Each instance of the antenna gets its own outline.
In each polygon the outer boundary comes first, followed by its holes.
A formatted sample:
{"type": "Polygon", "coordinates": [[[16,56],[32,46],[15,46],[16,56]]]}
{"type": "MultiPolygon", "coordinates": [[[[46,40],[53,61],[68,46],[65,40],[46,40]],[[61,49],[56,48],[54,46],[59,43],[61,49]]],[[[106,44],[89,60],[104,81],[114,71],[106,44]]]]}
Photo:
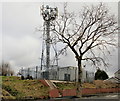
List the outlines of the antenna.
{"type": "MultiPolygon", "coordinates": [[[[46,64],[45,65],[47,73],[48,72],[46,76],[46,79],[49,79],[49,74],[50,60],[50,42],[51,44],[50,30],[51,22],[55,20],[58,15],[58,10],[56,6],[56,8],[52,8],[47,5],[46,6],[42,5],[41,10],[41,14],[43,17],[44,22],[44,26],[43,39],[44,37],[43,41],[45,41],[46,49],[46,64]]],[[[42,49],[42,53],[41,64],[41,70],[43,65],[43,63],[42,65],[43,61],[43,53],[44,49],[42,49]]]]}

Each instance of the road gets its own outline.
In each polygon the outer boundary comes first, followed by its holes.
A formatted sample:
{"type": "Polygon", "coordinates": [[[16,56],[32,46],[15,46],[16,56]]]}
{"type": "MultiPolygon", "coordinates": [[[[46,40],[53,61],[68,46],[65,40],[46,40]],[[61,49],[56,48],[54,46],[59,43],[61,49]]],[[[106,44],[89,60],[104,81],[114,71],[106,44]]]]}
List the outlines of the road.
{"type": "Polygon", "coordinates": [[[102,94],[94,96],[86,97],[79,98],[67,99],[68,98],[57,99],[45,100],[48,101],[119,101],[118,97],[119,99],[119,95],[117,93],[113,93],[111,94],[102,94]]]}
{"type": "Polygon", "coordinates": [[[88,97],[84,97],[84,99],[118,99],[119,95],[120,94],[114,93],[111,93],[107,94],[101,94],[93,96],[88,97]]]}
{"type": "MultiPolygon", "coordinates": [[[[120,100],[120,96],[116,93],[113,93],[109,94],[101,94],[93,96],[87,97],[77,98],[73,98],[71,99],[67,97],[68,98],[58,98],[54,99],[40,100],[31,100],[33,99],[29,100],[15,100],[16,101],[120,101],[119,98],[120,100]]],[[[5,101],[11,101],[11,100],[2,100],[5,101]]],[[[15,101],[13,99],[12,101],[15,101]]]]}

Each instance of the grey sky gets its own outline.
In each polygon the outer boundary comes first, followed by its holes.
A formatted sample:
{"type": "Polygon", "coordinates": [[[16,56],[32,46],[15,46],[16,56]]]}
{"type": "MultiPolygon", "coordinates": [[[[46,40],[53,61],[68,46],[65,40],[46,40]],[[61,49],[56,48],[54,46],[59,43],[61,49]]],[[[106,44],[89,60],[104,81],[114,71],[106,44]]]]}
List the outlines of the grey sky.
{"type": "MultiPolygon", "coordinates": [[[[0,33],[0,38],[2,37],[2,46],[0,46],[0,57],[3,56],[4,61],[10,62],[11,65],[14,69],[14,71],[18,72],[18,71],[22,66],[24,67],[40,65],[40,61],[39,59],[41,52],[41,45],[42,47],[40,36],[41,36],[41,32],[35,32],[35,28],[40,26],[43,24],[43,20],[41,15],[40,14],[40,7],[43,3],[44,5],[48,4],[51,6],[55,7],[57,6],[59,10],[59,12],[62,12],[62,3],[55,3],[51,2],[47,3],[35,2],[29,3],[31,2],[25,3],[21,3],[23,2],[18,3],[12,2],[11,3],[5,2],[7,3],[2,3],[2,19],[0,15],[0,22],[2,22],[2,25],[0,25],[0,29],[2,29],[2,36],[0,33]],[[1,51],[1,47],[2,49],[2,54],[1,51]]],[[[108,71],[109,75],[112,76],[115,71],[116,73],[116,71],[118,67],[118,59],[117,48],[112,54],[109,61],[111,65],[108,71]]],[[[67,56],[61,56],[61,60],[59,62],[60,66],[64,66],[71,65],[76,66],[76,61],[75,61],[73,53],[70,51],[67,56]]],[[[69,7],[69,11],[80,11],[80,10],[83,5],[87,5],[88,3],[88,2],[81,3],[75,2],[77,3],[67,3],[69,4],[68,9],[69,7]]],[[[116,15],[117,18],[118,14],[118,9],[117,2],[108,2],[106,4],[111,12],[112,13],[116,15]]],[[[92,2],[90,4],[96,4],[98,3],[92,2]]],[[[92,67],[91,71],[93,69],[92,67]]],[[[1,9],[1,4],[0,7],[1,9]]]]}

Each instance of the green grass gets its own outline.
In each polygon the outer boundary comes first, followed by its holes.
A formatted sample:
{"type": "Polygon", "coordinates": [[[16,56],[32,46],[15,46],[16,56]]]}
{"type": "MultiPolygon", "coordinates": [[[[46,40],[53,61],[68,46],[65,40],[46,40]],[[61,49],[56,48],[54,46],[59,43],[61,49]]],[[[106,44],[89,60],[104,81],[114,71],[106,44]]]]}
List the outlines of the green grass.
{"type": "Polygon", "coordinates": [[[65,89],[76,89],[75,83],[55,83],[58,88],[62,90],[65,89]]]}
{"type": "Polygon", "coordinates": [[[9,94],[17,99],[33,98],[36,99],[42,97],[40,96],[44,96],[48,97],[48,94],[49,88],[43,85],[40,81],[36,80],[22,80],[18,77],[12,76],[2,76],[2,89],[3,89],[9,93],[9,94]]]}

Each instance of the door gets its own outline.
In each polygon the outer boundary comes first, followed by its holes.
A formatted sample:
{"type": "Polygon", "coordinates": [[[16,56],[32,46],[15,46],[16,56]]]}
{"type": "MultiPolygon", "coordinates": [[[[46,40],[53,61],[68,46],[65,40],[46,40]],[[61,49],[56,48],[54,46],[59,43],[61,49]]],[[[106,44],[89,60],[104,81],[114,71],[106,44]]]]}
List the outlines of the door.
{"type": "Polygon", "coordinates": [[[64,74],[64,80],[66,81],[70,81],[70,74],[64,74]]]}

